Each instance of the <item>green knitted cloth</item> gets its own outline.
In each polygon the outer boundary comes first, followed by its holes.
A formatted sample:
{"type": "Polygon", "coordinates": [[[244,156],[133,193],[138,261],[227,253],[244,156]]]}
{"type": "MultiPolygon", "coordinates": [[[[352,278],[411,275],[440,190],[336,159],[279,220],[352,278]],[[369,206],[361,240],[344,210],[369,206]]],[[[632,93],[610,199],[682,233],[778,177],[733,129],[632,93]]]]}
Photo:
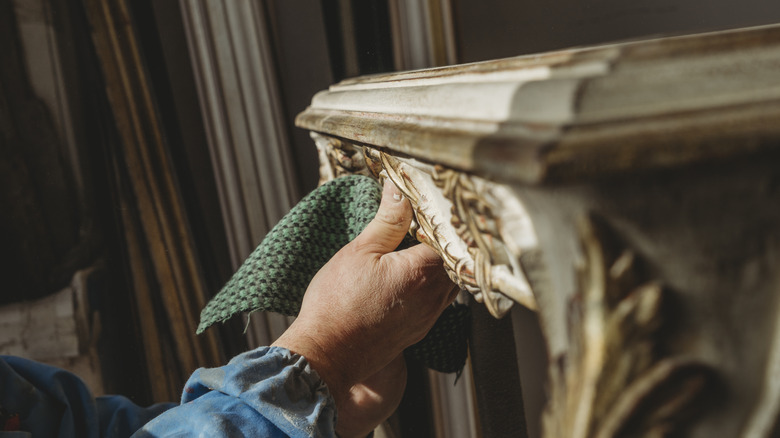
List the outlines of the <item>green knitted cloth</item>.
{"type": "MultiPolygon", "coordinates": [[[[380,204],[382,188],[376,181],[368,177],[355,175],[338,178],[319,187],[304,198],[275,226],[223,288],[203,309],[197,333],[201,333],[216,322],[222,322],[241,312],[269,311],[291,316],[297,315],[307,286],[318,271],[339,250],[357,236],[374,217],[380,204]]],[[[467,353],[468,325],[468,306],[453,305],[448,307],[425,338],[407,349],[405,353],[432,369],[443,372],[456,372],[462,369],[467,353]]]]}

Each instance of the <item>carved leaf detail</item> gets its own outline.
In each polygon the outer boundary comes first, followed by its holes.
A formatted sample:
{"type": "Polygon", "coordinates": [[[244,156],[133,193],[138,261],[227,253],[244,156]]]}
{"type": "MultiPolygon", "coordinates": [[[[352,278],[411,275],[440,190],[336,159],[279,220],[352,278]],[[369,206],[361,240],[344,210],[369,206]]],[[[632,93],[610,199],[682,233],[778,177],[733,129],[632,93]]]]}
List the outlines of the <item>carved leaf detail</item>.
{"type": "MultiPolygon", "coordinates": [[[[499,318],[505,315],[516,301],[535,310],[536,303],[526,278],[515,257],[510,255],[502,240],[500,231],[501,225],[495,207],[499,203],[491,196],[490,183],[463,173],[438,167],[429,167],[430,173],[423,172],[389,155],[366,148],[365,154],[370,168],[373,161],[381,162],[383,171],[396,185],[412,203],[417,220],[417,237],[431,246],[440,253],[450,277],[463,289],[472,293],[478,302],[483,302],[493,316],[499,318]]],[[[523,216],[520,207],[510,209],[508,200],[502,207],[523,216]]]]}
{"type": "Polygon", "coordinates": [[[315,133],[311,133],[311,136],[314,140],[318,150],[320,165],[320,184],[341,176],[352,174],[358,174],[369,175],[370,169],[367,168],[367,161],[364,156],[362,148],[332,137],[325,136],[315,133]]]}
{"type": "Polygon", "coordinates": [[[571,303],[569,311],[569,351],[550,366],[550,382],[551,396],[544,418],[545,436],[549,438],[667,437],[680,431],[691,415],[691,407],[714,376],[711,368],[692,359],[677,357],[661,357],[658,340],[664,324],[665,290],[658,282],[641,282],[635,255],[631,251],[613,252],[605,226],[594,219],[583,220],[580,229],[585,263],[578,273],[580,293],[571,303]]]}
{"type": "Polygon", "coordinates": [[[496,292],[492,280],[492,268],[496,265],[506,265],[509,257],[501,239],[494,202],[474,178],[469,175],[439,166],[435,166],[432,176],[434,184],[441,189],[442,195],[452,203],[451,214],[451,223],[457,234],[467,244],[469,253],[475,264],[473,278],[478,290],[474,291],[475,298],[486,305],[491,314],[498,317],[503,316],[510,307],[503,294],[496,292]]]}
{"type": "Polygon", "coordinates": [[[410,230],[418,240],[429,245],[441,255],[450,278],[463,289],[472,293],[477,301],[483,302],[494,317],[503,317],[516,301],[529,308],[536,309],[536,302],[519,261],[519,250],[509,251],[501,235],[502,227],[521,235],[525,244],[530,236],[527,215],[517,200],[508,195],[500,203],[493,191],[500,190],[484,180],[452,170],[437,168],[419,163],[414,166],[373,148],[361,146],[312,132],[319,151],[321,182],[347,174],[365,174],[379,179],[390,178],[411,203],[416,215],[410,230]],[[502,224],[497,210],[508,214],[510,227],[502,224]]]}

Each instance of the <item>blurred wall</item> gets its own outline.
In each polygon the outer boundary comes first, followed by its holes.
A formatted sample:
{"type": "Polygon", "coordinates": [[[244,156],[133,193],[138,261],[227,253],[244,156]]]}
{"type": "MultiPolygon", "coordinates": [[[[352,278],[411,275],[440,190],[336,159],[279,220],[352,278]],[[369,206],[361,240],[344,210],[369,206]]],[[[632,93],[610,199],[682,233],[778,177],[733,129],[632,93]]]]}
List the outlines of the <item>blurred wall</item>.
{"type": "Polygon", "coordinates": [[[542,1],[520,0],[453,0],[459,49],[459,62],[468,62],[513,56],[550,50],[665,34],[678,34],[766,24],[780,21],[780,3],[776,0],[663,0],[548,0],[542,1]]]}

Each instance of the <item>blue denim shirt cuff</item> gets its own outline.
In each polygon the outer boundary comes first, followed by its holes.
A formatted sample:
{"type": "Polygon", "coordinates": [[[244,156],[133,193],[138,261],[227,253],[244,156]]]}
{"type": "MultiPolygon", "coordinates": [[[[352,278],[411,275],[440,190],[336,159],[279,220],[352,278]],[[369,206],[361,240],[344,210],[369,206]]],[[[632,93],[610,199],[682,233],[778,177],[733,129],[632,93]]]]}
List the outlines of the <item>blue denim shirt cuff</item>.
{"type": "Polygon", "coordinates": [[[216,368],[202,368],[195,371],[186,384],[179,407],[169,410],[142,429],[154,437],[160,432],[175,434],[190,432],[201,436],[207,430],[215,436],[234,436],[244,432],[245,436],[294,437],[335,437],[336,410],[334,401],[326,385],[304,357],[281,347],[260,347],[237,356],[224,366],[216,368]]]}

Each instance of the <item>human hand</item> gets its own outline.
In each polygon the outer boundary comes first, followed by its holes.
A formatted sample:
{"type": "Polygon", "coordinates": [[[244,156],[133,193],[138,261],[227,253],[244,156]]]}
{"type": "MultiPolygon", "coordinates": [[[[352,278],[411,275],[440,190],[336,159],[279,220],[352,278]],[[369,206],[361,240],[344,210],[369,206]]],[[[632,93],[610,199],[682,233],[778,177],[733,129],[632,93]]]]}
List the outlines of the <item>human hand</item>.
{"type": "Polygon", "coordinates": [[[438,255],[424,244],[401,251],[394,251],[404,238],[412,219],[411,206],[390,181],[384,186],[382,202],[375,218],[358,237],[339,251],[315,276],[307,289],[298,317],[291,326],[274,344],[304,356],[325,382],[335,399],[339,415],[337,430],[342,437],[364,435],[391,414],[400,401],[405,386],[406,372],[402,351],[423,338],[441,313],[454,299],[458,292],[445,273],[438,255]]]}

